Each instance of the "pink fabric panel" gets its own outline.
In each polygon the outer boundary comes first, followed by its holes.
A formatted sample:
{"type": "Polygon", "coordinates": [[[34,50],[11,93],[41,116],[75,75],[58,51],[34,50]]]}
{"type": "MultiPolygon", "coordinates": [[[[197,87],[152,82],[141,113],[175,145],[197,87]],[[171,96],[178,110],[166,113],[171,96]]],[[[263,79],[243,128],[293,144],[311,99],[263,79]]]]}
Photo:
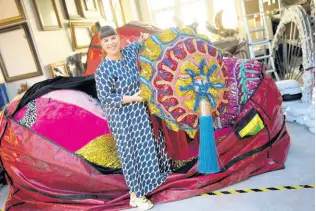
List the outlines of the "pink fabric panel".
{"type": "Polygon", "coordinates": [[[23,118],[26,113],[27,109],[27,107],[25,106],[23,107],[15,114],[14,119],[14,120],[19,121],[23,118]]]}
{"type": "MultiPolygon", "coordinates": [[[[110,133],[110,130],[108,126],[107,121],[99,117],[80,107],[55,100],[47,98],[38,98],[36,100],[37,114],[35,123],[31,127],[32,130],[45,137],[53,141],[63,147],[73,152],[78,150],[87,144],[92,140],[99,136],[110,133]]],[[[25,113],[26,106],[15,115],[14,119],[18,121],[22,119],[25,113]]]]}
{"type": "Polygon", "coordinates": [[[42,98],[50,98],[56,100],[58,100],[65,103],[74,105],[82,108],[88,111],[101,118],[105,119],[104,114],[97,100],[91,97],[85,93],[80,91],[72,90],[58,90],[50,92],[47,94],[42,96],[42,98]]]}

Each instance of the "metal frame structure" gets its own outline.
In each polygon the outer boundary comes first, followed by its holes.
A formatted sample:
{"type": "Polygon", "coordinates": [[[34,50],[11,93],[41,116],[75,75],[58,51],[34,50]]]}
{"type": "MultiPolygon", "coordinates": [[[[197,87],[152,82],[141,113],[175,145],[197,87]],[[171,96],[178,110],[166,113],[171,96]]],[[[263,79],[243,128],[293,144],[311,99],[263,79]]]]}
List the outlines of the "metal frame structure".
{"type": "MultiPolygon", "coordinates": [[[[246,31],[248,38],[248,44],[249,48],[250,56],[251,59],[260,60],[265,60],[268,66],[267,73],[273,73],[276,80],[280,80],[277,72],[276,69],[274,61],[272,45],[272,40],[269,36],[268,29],[265,17],[264,3],[263,1],[265,0],[258,0],[259,4],[259,12],[257,13],[247,14],[246,9],[246,5],[247,1],[252,1],[250,0],[242,0],[243,2],[242,8],[245,24],[246,31]],[[251,18],[257,16],[259,14],[262,25],[252,28],[249,27],[248,22],[249,18],[251,18]],[[257,32],[262,32],[263,34],[263,39],[252,40],[252,36],[250,35],[257,32]],[[255,47],[259,47],[261,46],[264,50],[264,55],[262,56],[256,56],[258,55],[255,49],[255,47]],[[266,53],[266,49],[268,49],[269,53],[267,55],[266,53]],[[265,47],[268,46],[268,48],[265,47]]],[[[279,0],[279,10],[281,4],[279,0]]]]}

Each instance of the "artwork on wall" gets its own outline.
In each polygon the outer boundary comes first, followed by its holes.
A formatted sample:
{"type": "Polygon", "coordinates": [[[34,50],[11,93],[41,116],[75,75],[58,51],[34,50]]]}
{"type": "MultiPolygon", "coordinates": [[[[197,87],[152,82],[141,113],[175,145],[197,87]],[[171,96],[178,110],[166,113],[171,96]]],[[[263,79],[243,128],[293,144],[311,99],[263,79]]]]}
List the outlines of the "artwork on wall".
{"type": "Polygon", "coordinates": [[[10,0],[12,1],[4,0],[0,0],[0,26],[3,26],[19,22],[23,21],[25,19],[21,3],[19,0],[10,0]]]}
{"type": "Polygon", "coordinates": [[[0,68],[3,74],[4,78],[6,82],[11,82],[33,77],[39,76],[43,74],[35,46],[32,39],[27,23],[23,23],[18,25],[10,26],[6,28],[0,29],[0,47],[1,45],[0,54],[0,68]],[[8,42],[8,40],[12,40],[12,42],[8,42]]]}
{"type": "Polygon", "coordinates": [[[88,48],[89,46],[93,35],[96,33],[95,22],[70,22],[70,29],[71,33],[72,43],[73,50],[76,50],[88,48]]]}
{"type": "Polygon", "coordinates": [[[35,8],[42,30],[46,31],[51,30],[55,30],[62,29],[62,25],[60,19],[55,0],[33,0],[33,1],[35,8]]]}
{"type": "Polygon", "coordinates": [[[96,0],[82,0],[84,1],[85,9],[88,11],[97,11],[97,5],[96,0]]]}
{"type": "Polygon", "coordinates": [[[89,19],[97,19],[103,16],[104,14],[104,13],[101,9],[103,6],[102,0],[78,0],[79,2],[80,7],[82,11],[84,18],[89,19]]]}
{"type": "MultiPolygon", "coordinates": [[[[105,21],[106,19],[106,22],[111,23],[110,25],[116,28],[117,28],[117,27],[116,23],[114,19],[115,19],[114,13],[112,7],[111,0],[108,0],[104,1],[100,0],[102,4],[104,13],[104,19],[101,21],[105,21]]],[[[100,10],[102,9],[100,6],[100,10]]]]}
{"type": "Polygon", "coordinates": [[[117,27],[123,26],[125,23],[125,19],[122,8],[121,1],[119,0],[110,0],[111,7],[113,16],[114,16],[114,21],[117,27]]]}
{"type": "Polygon", "coordinates": [[[69,76],[68,71],[66,65],[67,64],[63,61],[59,62],[53,64],[50,64],[49,67],[51,74],[52,77],[54,78],[58,76],[68,77],[69,76]]]}
{"type": "Polygon", "coordinates": [[[102,0],[97,0],[98,2],[98,4],[101,16],[104,18],[106,18],[105,12],[102,0]]]}
{"type": "Polygon", "coordinates": [[[83,53],[83,52],[79,53],[78,53],[71,56],[67,57],[66,62],[66,66],[67,64],[68,71],[70,75],[71,76],[75,77],[76,76],[82,76],[86,68],[87,62],[87,52],[83,53]]]}
{"type": "Polygon", "coordinates": [[[80,0],[64,0],[62,1],[66,12],[67,19],[71,20],[76,19],[82,19],[84,17],[82,9],[80,5],[80,0]]]}
{"type": "Polygon", "coordinates": [[[27,91],[30,87],[28,86],[27,82],[20,84],[20,87],[17,92],[18,95],[23,93],[27,91]]]}

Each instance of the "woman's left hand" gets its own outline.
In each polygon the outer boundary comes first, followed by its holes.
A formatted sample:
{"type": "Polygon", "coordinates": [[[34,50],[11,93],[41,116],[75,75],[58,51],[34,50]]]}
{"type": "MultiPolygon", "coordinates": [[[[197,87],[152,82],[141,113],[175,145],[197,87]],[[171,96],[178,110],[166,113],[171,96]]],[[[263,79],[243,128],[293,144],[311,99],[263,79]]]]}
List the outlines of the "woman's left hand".
{"type": "Polygon", "coordinates": [[[140,44],[143,44],[145,41],[149,36],[149,34],[147,33],[143,33],[141,32],[139,39],[140,44]]]}

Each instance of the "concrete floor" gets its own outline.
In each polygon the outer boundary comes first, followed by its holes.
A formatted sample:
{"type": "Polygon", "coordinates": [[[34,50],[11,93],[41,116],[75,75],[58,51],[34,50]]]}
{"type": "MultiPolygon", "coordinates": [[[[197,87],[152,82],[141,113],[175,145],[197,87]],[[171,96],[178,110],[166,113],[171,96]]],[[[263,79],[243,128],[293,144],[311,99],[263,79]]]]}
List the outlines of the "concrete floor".
{"type": "MultiPolygon", "coordinates": [[[[280,191],[276,191],[230,195],[204,196],[199,196],[184,200],[163,204],[159,204],[154,207],[153,211],[166,211],[170,210],[193,211],[207,211],[212,210],[227,211],[238,210],[247,211],[295,211],[299,210],[306,211],[315,211],[315,189],[310,189],[286,190],[280,191]]],[[[315,135],[309,132],[307,128],[294,123],[287,123],[287,127],[291,138],[291,145],[286,163],[286,168],[282,170],[267,173],[250,178],[244,181],[219,190],[246,189],[270,187],[285,186],[300,185],[315,184],[315,135]]],[[[130,209],[127,211],[135,211],[139,209],[130,209]]]]}
{"type": "MultiPolygon", "coordinates": [[[[157,211],[179,210],[184,211],[207,211],[212,210],[229,211],[233,210],[254,211],[295,211],[299,210],[306,211],[315,211],[315,188],[309,189],[288,190],[230,195],[208,196],[200,196],[170,203],[156,205],[152,210],[157,211]]],[[[220,190],[239,189],[246,189],[271,187],[315,184],[315,135],[309,132],[307,128],[296,124],[287,123],[287,127],[291,137],[291,147],[288,156],[285,169],[264,174],[253,177],[247,180],[230,186],[220,190]]],[[[8,194],[9,188],[6,186],[0,190],[0,209],[3,208],[8,194]]],[[[135,211],[139,209],[129,209],[129,211],[135,211]]]]}

